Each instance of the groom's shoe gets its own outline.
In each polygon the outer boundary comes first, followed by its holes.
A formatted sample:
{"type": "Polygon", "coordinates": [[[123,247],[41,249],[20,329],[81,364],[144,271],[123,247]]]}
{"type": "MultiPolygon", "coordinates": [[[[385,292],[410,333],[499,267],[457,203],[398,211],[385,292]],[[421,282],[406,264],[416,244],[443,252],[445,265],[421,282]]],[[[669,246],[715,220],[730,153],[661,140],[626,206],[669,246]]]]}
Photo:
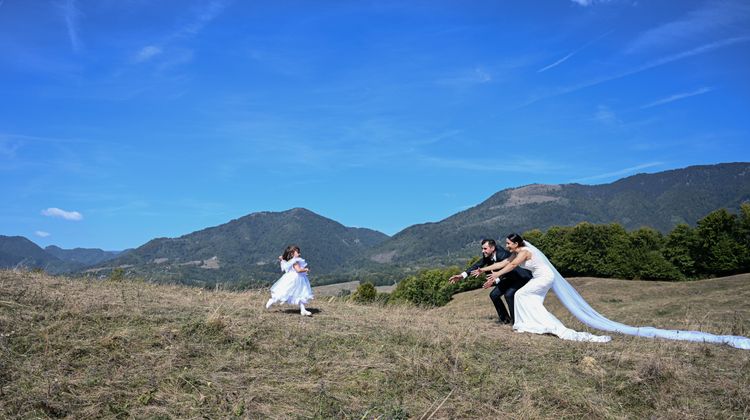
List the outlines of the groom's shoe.
{"type": "Polygon", "coordinates": [[[507,318],[502,318],[504,319],[499,319],[497,322],[500,324],[504,325],[508,325],[512,324],[512,322],[511,320],[507,318]]]}

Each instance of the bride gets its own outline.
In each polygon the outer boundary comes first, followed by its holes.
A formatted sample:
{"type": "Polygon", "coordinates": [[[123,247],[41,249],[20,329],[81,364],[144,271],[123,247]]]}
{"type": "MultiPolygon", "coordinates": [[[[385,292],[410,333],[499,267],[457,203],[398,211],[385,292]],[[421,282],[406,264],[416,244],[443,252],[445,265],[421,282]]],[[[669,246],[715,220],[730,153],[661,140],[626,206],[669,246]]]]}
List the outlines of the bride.
{"type": "Polygon", "coordinates": [[[532,271],[532,279],[515,294],[515,322],[512,328],[518,332],[528,332],[540,334],[551,333],[563,339],[579,341],[608,342],[612,338],[608,336],[598,336],[583,332],[577,332],[566,327],[544,307],[543,300],[551,287],[563,305],[584,324],[597,329],[645,337],[658,337],[670,339],[727,344],[737,348],[750,350],[750,338],[730,335],[717,335],[695,331],[667,330],[650,327],[634,327],[612,321],[604,317],[592,308],[559,273],[542,252],[525,240],[520,235],[513,233],[506,238],[506,247],[514,255],[510,258],[482,268],[483,272],[489,273],[484,288],[491,287],[496,279],[518,266],[532,271]]]}
{"type": "Polygon", "coordinates": [[[612,338],[608,336],[598,336],[585,332],[578,332],[564,326],[554,315],[547,311],[543,304],[543,300],[555,280],[553,268],[536,248],[530,247],[519,234],[511,234],[506,239],[506,248],[514,255],[509,259],[504,260],[480,269],[484,272],[489,272],[484,288],[490,287],[496,279],[518,267],[524,268],[532,272],[532,277],[530,281],[515,293],[515,321],[512,328],[518,332],[527,332],[540,334],[551,333],[563,339],[577,341],[608,342],[612,338]],[[501,269],[497,272],[491,271],[501,269]]]}

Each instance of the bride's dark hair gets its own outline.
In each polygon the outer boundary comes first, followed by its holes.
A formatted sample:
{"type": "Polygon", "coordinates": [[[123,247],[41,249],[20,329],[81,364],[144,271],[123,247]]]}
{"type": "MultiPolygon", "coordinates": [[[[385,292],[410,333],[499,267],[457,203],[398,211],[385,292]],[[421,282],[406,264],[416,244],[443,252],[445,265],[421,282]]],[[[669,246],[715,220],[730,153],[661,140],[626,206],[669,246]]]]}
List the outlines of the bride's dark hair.
{"type": "Polygon", "coordinates": [[[289,245],[285,250],[282,256],[283,261],[288,261],[293,258],[294,251],[301,252],[299,247],[295,245],[289,245]]]}
{"type": "Polygon", "coordinates": [[[511,233],[511,234],[507,236],[507,239],[515,243],[519,246],[524,246],[524,241],[523,237],[516,233],[511,233]]]}

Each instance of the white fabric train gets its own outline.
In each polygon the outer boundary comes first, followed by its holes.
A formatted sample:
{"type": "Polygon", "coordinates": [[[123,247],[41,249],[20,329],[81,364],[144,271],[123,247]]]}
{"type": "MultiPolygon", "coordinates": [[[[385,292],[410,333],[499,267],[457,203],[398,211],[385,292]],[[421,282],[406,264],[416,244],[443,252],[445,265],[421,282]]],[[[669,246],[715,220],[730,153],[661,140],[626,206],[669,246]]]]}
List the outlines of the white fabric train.
{"type": "Polygon", "coordinates": [[[660,329],[652,327],[634,327],[610,320],[600,314],[590,306],[570,284],[559,273],[549,261],[544,254],[527,241],[524,241],[525,246],[536,251],[552,269],[555,277],[552,288],[561,303],[580,321],[590,327],[605,331],[650,338],[663,338],[667,339],[722,344],[726,344],[739,349],[750,350],[750,338],[730,335],[718,335],[697,331],[674,330],[660,329]]]}

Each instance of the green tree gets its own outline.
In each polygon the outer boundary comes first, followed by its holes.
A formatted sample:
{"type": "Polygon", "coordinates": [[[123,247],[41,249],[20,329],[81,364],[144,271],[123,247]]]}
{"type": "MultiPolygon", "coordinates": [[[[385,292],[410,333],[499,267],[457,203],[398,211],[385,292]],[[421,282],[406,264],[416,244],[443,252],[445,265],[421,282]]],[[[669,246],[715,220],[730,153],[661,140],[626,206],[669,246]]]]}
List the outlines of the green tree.
{"type": "Polygon", "coordinates": [[[636,278],[646,280],[661,280],[666,281],[683,280],[685,277],[674,265],[667,260],[661,252],[657,251],[648,251],[639,257],[636,273],[636,278]]]}
{"type": "Polygon", "coordinates": [[[739,226],[739,233],[741,240],[741,242],[750,248],[750,203],[744,203],[740,205],[739,226]]]}
{"type": "MultiPolygon", "coordinates": [[[[746,250],[750,250],[750,203],[743,203],[740,207],[739,221],[738,238],[739,243],[743,245],[746,250]]],[[[744,261],[741,262],[741,272],[750,272],[750,252],[746,252],[744,261]]]]}
{"type": "Polygon", "coordinates": [[[630,233],[630,237],[631,245],[637,249],[652,250],[658,250],[662,248],[664,241],[663,235],[659,232],[652,228],[646,227],[642,227],[642,228],[635,230],[630,233]]]}
{"type": "Polygon", "coordinates": [[[563,227],[555,226],[550,228],[547,232],[538,238],[535,242],[531,241],[533,245],[542,250],[553,265],[555,265],[561,273],[568,272],[564,267],[565,263],[561,257],[562,256],[567,245],[568,237],[573,228],[569,227],[563,227]]]}
{"type": "Polygon", "coordinates": [[[679,224],[666,236],[663,252],[663,256],[672,264],[684,275],[688,277],[695,277],[697,273],[695,257],[699,248],[699,241],[695,230],[686,224],[679,224]]]}
{"type": "Polygon", "coordinates": [[[630,263],[637,279],[656,280],[680,280],[684,278],[680,271],[669,261],[665,257],[662,252],[665,243],[665,239],[661,233],[651,228],[644,227],[629,233],[630,238],[631,254],[633,259],[630,263]]]}
{"type": "Polygon", "coordinates": [[[538,248],[540,244],[544,241],[545,234],[539,229],[534,229],[523,233],[522,237],[523,236],[525,240],[533,244],[538,248]]]}
{"type": "MultiPolygon", "coordinates": [[[[638,259],[638,251],[634,247],[630,236],[624,228],[618,224],[606,225],[605,233],[609,238],[609,242],[606,249],[605,255],[601,261],[601,268],[598,276],[621,278],[624,279],[633,279],[637,277],[639,268],[638,259]]],[[[647,241],[652,238],[647,234],[642,235],[638,235],[639,241],[647,241]]]]}
{"type": "Polygon", "coordinates": [[[565,275],[594,275],[598,272],[597,263],[604,255],[600,253],[605,247],[595,245],[604,239],[592,234],[596,230],[596,226],[592,224],[583,222],[579,224],[569,231],[564,237],[564,242],[559,248],[556,257],[558,270],[565,275]],[[589,254],[588,250],[593,248],[597,251],[589,254]]]}
{"type": "Polygon", "coordinates": [[[628,235],[624,228],[618,224],[596,225],[584,222],[577,225],[566,235],[564,243],[560,245],[552,264],[557,264],[558,270],[565,275],[617,277],[624,278],[633,278],[635,273],[633,261],[632,249],[628,235]]]}
{"type": "Polygon", "coordinates": [[[730,213],[725,209],[720,209],[715,211],[698,221],[696,231],[699,241],[700,251],[696,262],[699,270],[702,274],[717,275],[726,275],[741,272],[743,267],[743,263],[750,258],[748,248],[741,243],[742,236],[740,222],[737,216],[730,213]]]}

